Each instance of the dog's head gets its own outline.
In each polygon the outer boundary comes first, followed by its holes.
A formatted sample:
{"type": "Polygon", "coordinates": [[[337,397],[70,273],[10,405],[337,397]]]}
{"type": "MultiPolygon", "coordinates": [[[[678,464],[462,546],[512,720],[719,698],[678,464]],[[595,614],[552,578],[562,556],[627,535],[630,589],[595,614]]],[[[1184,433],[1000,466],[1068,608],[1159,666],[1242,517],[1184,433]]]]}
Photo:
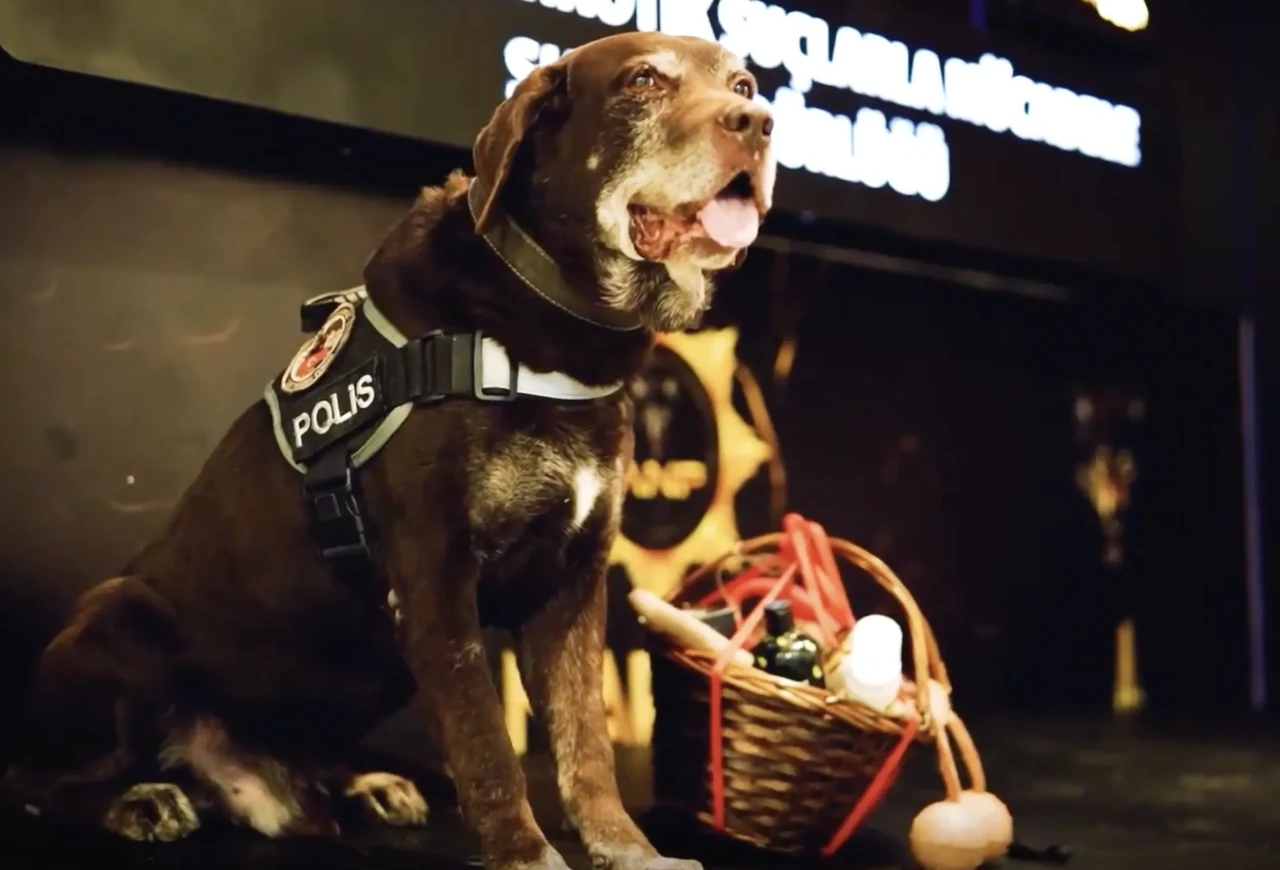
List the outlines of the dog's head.
{"type": "Polygon", "coordinates": [[[478,137],[474,150],[476,173],[488,195],[477,222],[482,231],[498,210],[507,210],[559,260],[577,261],[598,301],[616,310],[632,312],[652,330],[673,331],[694,327],[710,302],[709,274],[740,264],[772,202],[776,163],[771,146],[772,117],[754,101],[756,82],[741,60],[711,41],[649,33],[630,33],[605,38],[571,50],[554,63],[537,68],[517,86],[478,137]]]}

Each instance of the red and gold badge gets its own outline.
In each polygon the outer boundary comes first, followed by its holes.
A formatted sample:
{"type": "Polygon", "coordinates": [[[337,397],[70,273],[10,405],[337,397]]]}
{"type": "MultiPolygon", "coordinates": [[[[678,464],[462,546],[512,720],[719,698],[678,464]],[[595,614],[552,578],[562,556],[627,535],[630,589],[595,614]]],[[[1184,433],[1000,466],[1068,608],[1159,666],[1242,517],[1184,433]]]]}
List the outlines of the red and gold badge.
{"type": "Polygon", "coordinates": [[[350,303],[342,302],[335,309],[322,326],[298,351],[281,377],[281,390],[286,393],[295,393],[303,391],[315,384],[325,373],[339,354],[350,336],[355,322],[356,310],[350,303]]]}

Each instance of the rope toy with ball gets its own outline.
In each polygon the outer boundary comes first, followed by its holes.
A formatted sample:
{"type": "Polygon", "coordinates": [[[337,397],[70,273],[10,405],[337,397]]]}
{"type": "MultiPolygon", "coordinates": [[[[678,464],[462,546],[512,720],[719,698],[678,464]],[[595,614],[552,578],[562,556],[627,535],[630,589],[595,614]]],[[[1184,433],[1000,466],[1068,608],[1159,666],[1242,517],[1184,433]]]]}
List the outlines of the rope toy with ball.
{"type": "Polygon", "coordinates": [[[924,870],[974,870],[983,863],[1006,853],[1013,839],[1013,821],[1008,808],[998,797],[987,791],[984,771],[974,743],[962,720],[951,708],[948,689],[931,678],[927,689],[934,725],[940,772],[946,789],[946,798],[923,808],[913,820],[908,837],[911,853],[924,870]],[[972,787],[963,790],[951,745],[952,737],[958,746],[972,787]]]}

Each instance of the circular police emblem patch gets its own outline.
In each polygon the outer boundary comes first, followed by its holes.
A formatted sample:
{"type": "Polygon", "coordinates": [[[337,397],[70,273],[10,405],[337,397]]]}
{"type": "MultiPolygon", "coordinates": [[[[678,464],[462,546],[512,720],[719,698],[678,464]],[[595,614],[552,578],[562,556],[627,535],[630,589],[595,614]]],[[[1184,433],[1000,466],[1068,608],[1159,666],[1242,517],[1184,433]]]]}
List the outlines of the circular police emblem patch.
{"type": "Polygon", "coordinates": [[[343,301],[333,311],[322,326],[297,352],[282,376],[280,383],[281,390],[286,393],[295,393],[303,391],[315,384],[324,374],[339,354],[351,334],[356,315],[355,307],[343,301]]]}

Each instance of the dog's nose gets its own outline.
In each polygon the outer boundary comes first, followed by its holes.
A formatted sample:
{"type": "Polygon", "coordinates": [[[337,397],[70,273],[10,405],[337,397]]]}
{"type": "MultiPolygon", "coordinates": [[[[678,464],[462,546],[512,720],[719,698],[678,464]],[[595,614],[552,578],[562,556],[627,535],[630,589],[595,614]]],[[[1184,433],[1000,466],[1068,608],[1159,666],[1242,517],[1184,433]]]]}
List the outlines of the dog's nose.
{"type": "Polygon", "coordinates": [[[721,125],[728,132],[740,137],[753,147],[761,147],[769,141],[773,127],[773,118],[768,110],[755,104],[733,106],[721,116],[721,125]]]}

